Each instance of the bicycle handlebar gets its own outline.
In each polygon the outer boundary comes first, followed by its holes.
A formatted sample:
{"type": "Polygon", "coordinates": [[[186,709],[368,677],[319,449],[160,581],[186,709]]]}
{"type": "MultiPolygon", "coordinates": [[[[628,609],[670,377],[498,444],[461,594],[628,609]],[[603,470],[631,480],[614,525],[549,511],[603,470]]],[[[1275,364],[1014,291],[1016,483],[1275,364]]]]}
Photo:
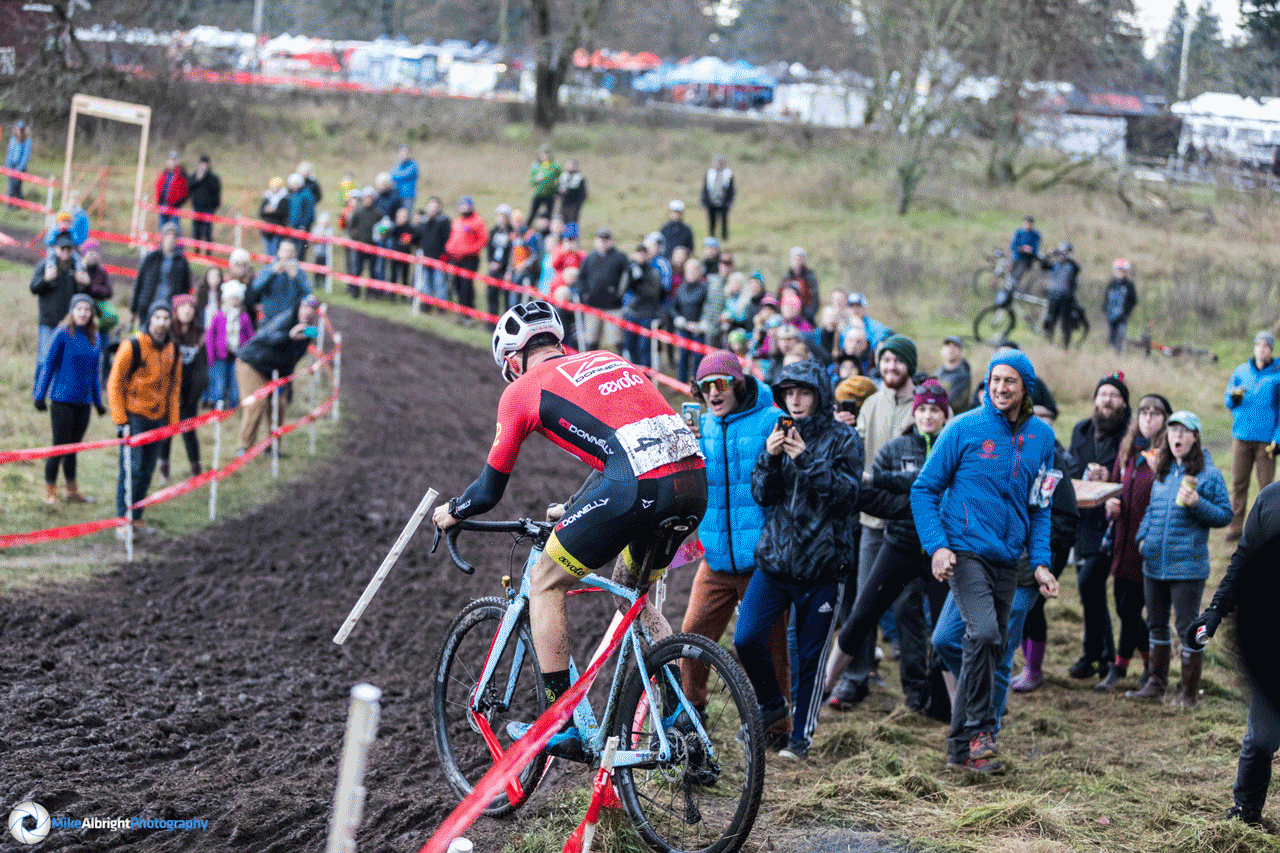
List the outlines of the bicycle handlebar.
{"type": "MultiPolygon", "coordinates": [[[[449,529],[445,535],[448,554],[458,568],[463,572],[469,575],[474,573],[475,567],[465,560],[457,550],[456,541],[459,534],[464,530],[513,533],[544,541],[554,527],[553,522],[540,522],[525,518],[511,521],[486,521],[463,519],[449,529]]],[[[436,527],[430,552],[435,553],[441,538],[441,529],[436,527]]]]}

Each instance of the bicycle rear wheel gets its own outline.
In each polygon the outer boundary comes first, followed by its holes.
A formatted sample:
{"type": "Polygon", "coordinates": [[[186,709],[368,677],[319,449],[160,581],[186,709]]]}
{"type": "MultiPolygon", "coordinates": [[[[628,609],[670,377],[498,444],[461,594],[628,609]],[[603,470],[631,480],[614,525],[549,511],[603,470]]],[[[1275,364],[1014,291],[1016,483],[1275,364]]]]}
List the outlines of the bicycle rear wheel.
{"type": "Polygon", "coordinates": [[[1082,345],[1089,334],[1090,330],[1090,324],[1083,308],[1079,303],[1075,303],[1072,308],[1071,321],[1076,345],[1082,345]]]}
{"type": "MultiPolygon", "coordinates": [[[[432,712],[437,751],[449,785],[463,799],[495,763],[478,721],[472,715],[472,694],[481,675],[496,634],[508,606],[503,598],[489,597],[470,602],[449,627],[435,670],[432,712]]],[[[502,751],[508,750],[515,740],[507,732],[507,722],[532,724],[548,706],[543,679],[536,660],[526,616],[502,648],[493,650],[500,657],[492,677],[476,697],[475,710],[485,720],[502,751]]],[[[523,805],[540,780],[548,757],[540,752],[518,777],[519,796],[504,792],[487,805],[483,814],[502,817],[523,805]]]]}
{"type": "Polygon", "coordinates": [[[1016,316],[1009,307],[1001,305],[992,305],[983,309],[974,320],[973,330],[975,339],[993,346],[997,346],[1004,342],[1016,324],[1016,316]]]}
{"type": "Polygon", "coordinates": [[[654,766],[618,768],[614,775],[620,797],[645,843],[659,853],[735,853],[747,839],[756,818],[763,787],[765,760],[760,714],[753,689],[739,665],[719,645],[700,635],[678,634],[656,643],[645,658],[648,673],[664,681],[658,695],[673,696],[680,682],[680,661],[687,658],[708,668],[705,738],[672,701],[665,720],[650,710],[638,668],[628,674],[617,712],[617,730],[624,750],[657,746],[656,726],[664,726],[673,745],[672,759],[654,766]]]}

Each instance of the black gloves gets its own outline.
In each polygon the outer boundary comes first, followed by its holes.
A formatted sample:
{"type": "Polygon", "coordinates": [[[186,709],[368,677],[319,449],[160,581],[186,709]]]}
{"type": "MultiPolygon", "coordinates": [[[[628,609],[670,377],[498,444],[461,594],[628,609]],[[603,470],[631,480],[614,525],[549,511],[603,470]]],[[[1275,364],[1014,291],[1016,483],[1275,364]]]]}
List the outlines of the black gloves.
{"type": "Polygon", "coordinates": [[[1207,637],[1213,637],[1223,618],[1213,607],[1206,609],[1203,613],[1189,624],[1183,638],[1184,644],[1189,648],[1195,650],[1203,648],[1203,643],[1197,636],[1201,627],[1205,630],[1207,637]]]}
{"type": "Polygon", "coordinates": [[[43,412],[47,410],[47,403],[45,399],[34,399],[34,406],[37,411],[43,412]]]}
{"type": "Polygon", "coordinates": [[[95,408],[99,416],[106,416],[107,410],[105,406],[101,404],[96,404],[95,408]]]}

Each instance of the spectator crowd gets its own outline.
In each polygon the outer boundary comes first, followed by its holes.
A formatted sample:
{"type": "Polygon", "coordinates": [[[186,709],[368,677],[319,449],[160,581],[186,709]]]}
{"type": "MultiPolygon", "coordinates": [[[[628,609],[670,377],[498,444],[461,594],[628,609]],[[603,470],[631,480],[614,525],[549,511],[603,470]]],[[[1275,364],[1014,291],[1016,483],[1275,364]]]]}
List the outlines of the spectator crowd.
{"type": "MultiPolygon", "coordinates": [[[[323,237],[340,234],[369,249],[344,248],[346,273],[410,286],[423,295],[475,308],[475,272],[535,290],[564,306],[568,343],[581,349],[614,348],[637,365],[671,369],[706,408],[695,425],[706,460],[711,502],[698,534],[705,548],[682,627],[719,640],[727,629],[760,702],[772,745],[783,758],[805,759],[822,709],[855,709],[878,683],[879,632],[899,666],[906,706],[947,723],[947,767],[978,773],[1002,772],[1000,728],[1011,694],[1043,689],[1047,632],[1044,599],[1057,596],[1060,574],[1075,567],[1083,618],[1080,655],[1067,674],[1135,702],[1165,700],[1193,709],[1199,701],[1203,651],[1194,631],[1211,628],[1235,606],[1228,590],[1201,616],[1212,529],[1257,550],[1256,526],[1274,521],[1247,515],[1253,477],[1269,500],[1280,438],[1280,372],[1271,331],[1257,333],[1252,358],[1234,370],[1222,398],[1234,421],[1229,480],[1204,446],[1201,418],[1149,389],[1132,389],[1119,370],[1097,378],[1090,415],[1072,426],[1067,446],[1055,438],[1056,403],[1028,355],[1006,343],[975,379],[959,336],[939,341],[935,371],[923,371],[919,343],[878,319],[867,294],[820,283],[803,246],[794,246],[772,286],[765,271],[739,269],[727,242],[736,181],[723,156],[715,156],[699,190],[710,233],[699,242],[678,197],[654,230],[620,247],[610,227],[596,228],[587,247],[579,230],[589,185],[576,160],[558,164],[545,146],[530,167],[528,213],[503,203],[486,222],[471,198],[419,200],[420,169],[406,144],[393,165],[363,188],[349,172],[337,188],[335,229],[319,206],[324,194],[309,162],[268,184],[259,207],[261,220],[323,237]],[[664,344],[601,319],[602,315],[706,345],[710,355],[664,344]],[[457,267],[460,274],[383,257],[374,248],[395,250],[457,267]],[[1110,577],[1118,630],[1106,600],[1110,577]]],[[[142,259],[123,320],[110,308],[113,291],[82,211],[74,201],[49,235],[50,254],[34,270],[30,288],[39,301],[34,405],[50,413],[54,444],[80,441],[94,409],[135,434],[192,416],[202,407],[233,407],[276,375],[290,376],[314,334],[318,308],[311,277],[299,267],[309,251],[332,263],[327,243],[262,232],[263,249],[274,260],[255,273],[245,250],[232,253],[228,269],[196,274],[183,251],[179,216],[159,213],[159,241],[142,259]],[[117,322],[129,335],[112,342],[107,334],[117,322]]],[[[221,205],[221,184],[207,156],[189,176],[172,151],[153,189],[157,204],[213,215],[221,205]]],[[[1264,706],[1251,715],[1247,786],[1237,788],[1237,816],[1257,821],[1265,794],[1261,755],[1275,752],[1276,712],[1264,706]]],[[[168,443],[122,449],[117,511],[126,517],[126,475],[134,502],[170,473],[168,443]]],[[[1067,343],[1080,268],[1064,242],[1049,263],[1049,333],[1060,324],[1067,343]]],[[[1137,296],[1128,262],[1118,258],[1104,301],[1112,346],[1120,353],[1137,296]]],[[[74,454],[48,460],[44,501],[57,504],[60,469],[68,502],[92,500],[78,488],[74,454]]],[[[1038,258],[1040,236],[1029,216],[1012,241],[1017,275],[1038,258]]],[[[243,407],[237,453],[253,446],[270,400],[243,407]]],[[[485,304],[492,315],[507,310],[519,294],[486,284],[485,304]]],[[[202,470],[195,433],[182,435],[192,473],[202,470]]],[[[706,677],[691,667],[682,674],[695,703],[706,677]]],[[[355,282],[350,295],[374,299],[379,291],[355,282]]],[[[211,231],[197,218],[192,238],[208,241],[211,231]]]]}

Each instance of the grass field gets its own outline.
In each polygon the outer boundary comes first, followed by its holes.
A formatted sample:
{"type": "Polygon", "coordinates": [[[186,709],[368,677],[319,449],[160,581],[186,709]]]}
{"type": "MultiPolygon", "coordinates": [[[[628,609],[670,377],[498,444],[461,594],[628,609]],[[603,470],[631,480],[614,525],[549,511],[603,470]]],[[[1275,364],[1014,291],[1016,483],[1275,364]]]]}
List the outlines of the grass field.
{"type": "MultiPolygon", "coordinates": [[[[1065,354],[1018,335],[1063,408],[1056,430],[1065,442],[1073,422],[1087,415],[1096,378],[1121,368],[1135,396],[1156,390],[1202,417],[1207,445],[1223,462],[1231,431],[1220,397],[1231,367],[1248,357],[1253,332],[1277,321],[1276,245],[1280,227],[1273,208],[1247,199],[1214,196],[1212,212],[1169,213],[1155,195],[1127,190],[1139,203],[1131,213],[1101,179],[1092,188],[1063,185],[1038,195],[1022,189],[989,190],[976,178],[978,157],[963,145],[925,184],[922,201],[907,218],[892,215],[891,164],[877,139],[822,135],[807,143],[800,134],[766,129],[735,136],[602,125],[561,127],[553,140],[558,157],[577,156],[592,190],[583,217],[584,234],[607,224],[623,245],[662,224],[670,197],[685,198],[696,234],[706,231],[695,198],[710,155],[725,151],[739,179],[730,246],[744,269],[758,268],[776,285],[791,245],[805,245],[823,284],[866,291],[873,314],[919,341],[923,369],[933,369],[942,336],[967,332],[982,302],[968,291],[970,278],[991,246],[1004,246],[1024,213],[1034,212],[1047,242],[1071,239],[1084,267],[1084,302],[1094,321],[1094,336],[1080,353],[1065,354]],[[1163,340],[1185,340],[1215,350],[1222,359],[1215,368],[1106,353],[1098,305],[1112,257],[1133,260],[1141,301],[1131,330],[1151,319],[1163,340]]],[[[1012,697],[1000,743],[1013,772],[997,780],[971,780],[943,773],[945,729],[897,707],[896,671],[885,666],[889,688],[849,715],[824,711],[811,762],[798,766],[772,760],[756,850],[804,849],[803,838],[825,827],[878,829],[923,850],[1058,853],[1062,851],[1186,851],[1226,853],[1280,849],[1275,835],[1216,820],[1227,806],[1245,716],[1235,672],[1221,641],[1209,650],[1202,706],[1193,712],[1133,704],[1065,677],[1065,667],[1078,655],[1081,614],[1071,572],[1059,601],[1050,604],[1049,682],[1033,695],[1012,697]]],[[[526,174],[540,139],[524,128],[478,122],[466,141],[431,123],[432,104],[405,105],[401,114],[371,116],[372,105],[343,116],[331,111],[298,123],[264,116],[264,126],[280,129],[267,146],[211,137],[186,140],[181,149],[189,165],[202,150],[213,154],[228,206],[252,215],[265,182],[305,158],[317,163],[330,213],[342,171],[353,170],[363,185],[391,164],[397,144],[410,136],[423,173],[420,194],[441,194],[449,211],[460,194],[473,195],[483,213],[500,203],[527,204],[526,174]]],[[[0,268],[0,308],[12,319],[0,323],[0,391],[8,402],[0,419],[0,440],[6,448],[46,443],[48,420],[29,408],[33,311],[24,269],[0,268]]],[[[113,455],[83,460],[87,488],[107,501],[80,510],[39,504],[40,469],[33,464],[0,470],[5,529],[26,529],[106,513],[115,480],[113,455]]],[[[518,819],[512,851],[544,851],[562,842],[582,815],[588,783],[583,792],[557,796],[544,817],[518,819]]],[[[487,346],[487,335],[432,317],[411,318],[402,305],[356,302],[352,306],[452,335],[462,345],[487,346]]],[[[177,532],[201,523],[203,492],[148,515],[158,526],[177,532]]],[[[245,474],[227,492],[227,511],[269,497],[265,476],[245,474]]],[[[605,836],[609,850],[635,849],[616,817],[605,836]]],[[[1213,589],[1230,552],[1218,533],[1212,538],[1213,589]]],[[[37,172],[56,171],[51,144],[37,140],[37,172]]],[[[979,375],[990,353],[977,346],[968,356],[979,375]]],[[[0,210],[0,223],[29,221],[24,215],[0,210]]],[[[110,434],[106,424],[95,418],[90,437],[110,434]]],[[[118,222],[123,202],[107,206],[118,222]]]]}

